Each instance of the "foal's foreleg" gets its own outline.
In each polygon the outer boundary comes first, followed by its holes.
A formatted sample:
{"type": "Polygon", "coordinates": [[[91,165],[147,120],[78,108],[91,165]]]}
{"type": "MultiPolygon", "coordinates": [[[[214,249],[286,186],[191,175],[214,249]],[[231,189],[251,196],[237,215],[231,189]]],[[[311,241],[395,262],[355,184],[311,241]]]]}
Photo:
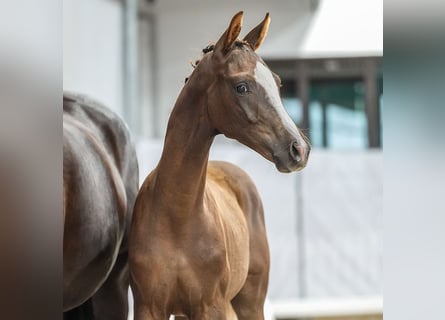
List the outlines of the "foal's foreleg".
{"type": "Polygon", "coordinates": [[[164,312],[159,310],[157,311],[152,310],[144,305],[140,305],[136,303],[135,305],[134,314],[134,320],[168,320],[171,318],[164,312]]]}
{"type": "Polygon", "coordinates": [[[200,310],[199,312],[195,312],[188,318],[180,318],[178,319],[203,320],[238,320],[237,314],[235,312],[232,306],[229,301],[229,303],[218,305],[217,303],[214,305],[205,307],[204,310],[200,310]]]}

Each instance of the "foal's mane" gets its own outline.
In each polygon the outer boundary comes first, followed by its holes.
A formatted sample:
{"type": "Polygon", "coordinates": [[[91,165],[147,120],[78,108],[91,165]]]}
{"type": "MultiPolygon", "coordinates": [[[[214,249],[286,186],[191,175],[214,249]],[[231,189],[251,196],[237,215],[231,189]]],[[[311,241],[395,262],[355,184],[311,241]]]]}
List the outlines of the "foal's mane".
{"type": "MultiPolygon", "coordinates": [[[[204,55],[208,53],[213,51],[215,47],[215,43],[211,43],[206,46],[206,47],[202,49],[202,55],[204,55]]],[[[246,46],[250,46],[251,48],[251,45],[247,42],[246,41],[237,39],[234,43],[235,47],[242,48],[240,47],[246,46]]],[[[198,59],[193,62],[190,61],[190,65],[194,68],[196,68],[202,58],[200,59],[198,59]]],[[[185,79],[185,83],[188,81],[189,77],[186,77],[185,79]]]]}

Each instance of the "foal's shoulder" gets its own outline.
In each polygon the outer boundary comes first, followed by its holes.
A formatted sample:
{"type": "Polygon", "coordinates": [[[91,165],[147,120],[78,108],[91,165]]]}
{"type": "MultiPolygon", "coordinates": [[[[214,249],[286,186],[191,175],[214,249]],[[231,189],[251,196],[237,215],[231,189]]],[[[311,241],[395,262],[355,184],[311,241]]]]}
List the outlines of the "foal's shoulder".
{"type": "Polygon", "coordinates": [[[227,191],[231,190],[232,193],[243,210],[245,214],[252,212],[262,212],[261,201],[258,191],[253,181],[245,171],[239,167],[231,163],[222,161],[210,161],[208,168],[208,178],[217,184],[223,189],[227,191]]]}

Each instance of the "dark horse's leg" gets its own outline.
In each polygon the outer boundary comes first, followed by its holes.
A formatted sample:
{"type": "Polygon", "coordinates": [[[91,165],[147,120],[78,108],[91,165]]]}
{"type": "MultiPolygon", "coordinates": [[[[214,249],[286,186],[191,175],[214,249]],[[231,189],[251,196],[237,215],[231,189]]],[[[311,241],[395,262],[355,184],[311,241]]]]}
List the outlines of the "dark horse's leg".
{"type": "Polygon", "coordinates": [[[87,320],[94,319],[93,310],[91,299],[90,299],[78,307],[63,313],[63,319],[66,320],[87,320]]]}
{"type": "Polygon", "coordinates": [[[129,276],[127,258],[127,252],[126,252],[119,255],[111,272],[107,279],[98,291],[88,300],[80,306],[64,313],[63,316],[63,320],[127,320],[128,316],[128,300],[129,276]]]}
{"type": "Polygon", "coordinates": [[[105,282],[100,289],[96,292],[92,298],[93,307],[95,320],[127,320],[128,316],[128,298],[129,280],[128,257],[128,253],[124,252],[119,255],[114,266],[112,271],[105,282]]]}

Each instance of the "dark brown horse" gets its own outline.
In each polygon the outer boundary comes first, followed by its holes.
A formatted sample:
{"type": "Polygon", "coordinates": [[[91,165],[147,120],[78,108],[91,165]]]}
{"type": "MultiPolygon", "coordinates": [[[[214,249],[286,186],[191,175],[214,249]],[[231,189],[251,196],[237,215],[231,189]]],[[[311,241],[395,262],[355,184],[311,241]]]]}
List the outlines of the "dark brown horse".
{"type": "Polygon", "coordinates": [[[241,41],[237,39],[241,29],[242,11],[233,17],[230,25],[213,48],[209,47],[183,88],[178,98],[169,120],[163,152],[158,165],[146,179],[137,197],[131,229],[129,250],[131,285],[135,300],[135,320],[166,319],[172,314],[194,320],[243,319],[264,319],[263,307],[268,285],[269,255],[261,200],[253,183],[246,173],[234,165],[224,162],[208,162],[209,151],[215,136],[221,133],[240,142],[256,151],[275,164],[279,171],[288,172],[302,169],[306,165],[310,148],[308,143],[283,108],[279,93],[279,78],[271,72],[255,51],[262,44],[270,22],[269,15],[241,41]]]}
{"type": "Polygon", "coordinates": [[[64,94],[63,107],[63,184],[64,199],[63,280],[63,301],[64,319],[127,319],[128,309],[127,297],[129,284],[128,258],[128,234],[134,202],[138,189],[138,168],[135,150],[127,128],[123,121],[114,113],[97,103],[78,95],[64,94]]]}

